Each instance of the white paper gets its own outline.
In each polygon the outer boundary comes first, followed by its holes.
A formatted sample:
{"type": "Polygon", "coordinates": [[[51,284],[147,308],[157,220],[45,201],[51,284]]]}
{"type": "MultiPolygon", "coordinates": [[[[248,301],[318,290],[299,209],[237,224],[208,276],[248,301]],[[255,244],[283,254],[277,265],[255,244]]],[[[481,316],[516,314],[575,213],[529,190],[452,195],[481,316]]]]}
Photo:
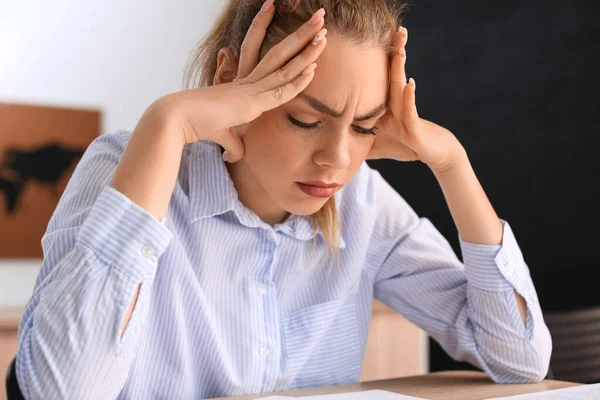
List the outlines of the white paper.
{"type": "Polygon", "coordinates": [[[426,400],[421,398],[404,395],[382,390],[368,390],[368,391],[334,394],[297,397],[272,396],[260,398],[262,400],[295,400],[299,399],[316,400],[391,400],[426,400]]]}
{"type": "Polygon", "coordinates": [[[600,399],[600,383],[595,384],[591,384],[547,391],[543,392],[534,393],[519,395],[504,397],[491,398],[486,400],[596,400],[600,399]]]}

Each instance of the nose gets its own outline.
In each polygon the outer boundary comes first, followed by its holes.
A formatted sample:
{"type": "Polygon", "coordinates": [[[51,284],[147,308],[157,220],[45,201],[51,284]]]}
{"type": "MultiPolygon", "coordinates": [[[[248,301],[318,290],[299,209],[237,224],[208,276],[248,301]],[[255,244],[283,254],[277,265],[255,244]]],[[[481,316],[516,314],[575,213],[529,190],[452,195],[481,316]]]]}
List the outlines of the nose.
{"type": "Polygon", "coordinates": [[[329,167],[335,169],[346,169],[350,164],[350,140],[349,133],[341,129],[337,129],[323,133],[320,145],[314,156],[314,162],[318,165],[324,167],[329,167]]]}

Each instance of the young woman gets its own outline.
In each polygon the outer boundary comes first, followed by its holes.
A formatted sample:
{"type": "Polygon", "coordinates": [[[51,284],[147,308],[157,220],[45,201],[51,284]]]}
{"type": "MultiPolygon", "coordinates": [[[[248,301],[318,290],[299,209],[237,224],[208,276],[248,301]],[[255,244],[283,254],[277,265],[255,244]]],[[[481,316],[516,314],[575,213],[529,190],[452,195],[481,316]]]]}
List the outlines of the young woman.
{"type": "Polygon", "coordinates": [[[79,164],[51,220],[42,242],[45,258],[33,295],[21,320],[16,371],[25,398],[207,398],[358,381],[374,296],[431,334],[451,356],[480,367],[496,382],[532,382],[545,378],[552,344],[527,267],[509,224],[497,217],[471,167],[466,152],[451,132],[418,116],[415,104],[415,82],[405,77],[407,30],[399,26],[400,8],[384,0],[288,0],[264,2],[232,0],[199,48],[189,71],[190,83],[199,77],[198,87],[158,98],[143,114],[133,132],[106,133],[94,141],[79,164]],[[425,162],[439,182],[456,225],[462,248],[463,263],[428,219],[420,218],[395,190],[364,160],[379,158],[425,162]]]}

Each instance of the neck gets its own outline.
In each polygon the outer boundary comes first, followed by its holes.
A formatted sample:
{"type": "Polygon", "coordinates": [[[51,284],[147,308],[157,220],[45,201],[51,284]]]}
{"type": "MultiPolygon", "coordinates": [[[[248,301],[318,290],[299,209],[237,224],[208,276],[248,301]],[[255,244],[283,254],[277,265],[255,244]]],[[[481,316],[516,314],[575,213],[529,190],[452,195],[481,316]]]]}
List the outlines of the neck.
{"type": "Polygon", "coordinates": [[[233,164],[225,163],[233,182],[240,201],[244,206],[251,210],[264,222],[272,226],[281,223],[286,220],[290,213],[285,210],[275,203],[271,197],[257,180],[248,165],[242,160],[233,164]]]}

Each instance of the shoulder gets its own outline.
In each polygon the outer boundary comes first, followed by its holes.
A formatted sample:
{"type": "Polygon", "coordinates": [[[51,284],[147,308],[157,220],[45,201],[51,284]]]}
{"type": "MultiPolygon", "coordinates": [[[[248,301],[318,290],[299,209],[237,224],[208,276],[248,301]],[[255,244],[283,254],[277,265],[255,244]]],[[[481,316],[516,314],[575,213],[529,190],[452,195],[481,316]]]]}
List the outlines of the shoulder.
{"type": "Polygon", "coordinates": [[[94,139],[87,148],[86,153],[96,153],[100,152],[105,153],[112,153],[121,155],[130,139],[133,132],[126,130],[118,130],[112,132],[103,134],[94,139]]]}
{"type": "Polygon", "coordinates": [[[365,207],[371,205],[373,201],[372,197],[374,186],[373,174],[378,172],[369,166],[364,160],[357,172],[347,184],[342,191],[343,192],[340,200],[342,204],[354,203],[358,206],[365,207]]]}
{"type": "Polygon", "coordinates": [[[384,178],[378,170],[371,167],[364,161],[357,173],[344,189],[343,194],[339,201],[340,215],[342,219],[357,217],[359,218],[351,221],[353,225],[360,223],[365,227],[370,226],[371,232],[386,232],[395,237],[414,228],[420,218],[408,203],[384,178]]]}
{"type": "Polygon", "coordinates": [[[344,189],[343,202],[354,202],[358,206],[375,210],[390,207],[402,207],[400,208],[410,207],[403,197],[388,183],[378,170],[371,168],[365,160],[354,177],[351,180],[344,189]]]}
{"type": "Polygon", "coordinates": [[[131,132],[123,130],[102,134],[91,142],[78,162],[66,186],[56,207],[48,226],[48,230],[63,229],[68,225],[76,226],[81,224],[86,214],[96,201],[100,194],[109,183],[118,165],[120,159],[131,136],[131,132]]]}

